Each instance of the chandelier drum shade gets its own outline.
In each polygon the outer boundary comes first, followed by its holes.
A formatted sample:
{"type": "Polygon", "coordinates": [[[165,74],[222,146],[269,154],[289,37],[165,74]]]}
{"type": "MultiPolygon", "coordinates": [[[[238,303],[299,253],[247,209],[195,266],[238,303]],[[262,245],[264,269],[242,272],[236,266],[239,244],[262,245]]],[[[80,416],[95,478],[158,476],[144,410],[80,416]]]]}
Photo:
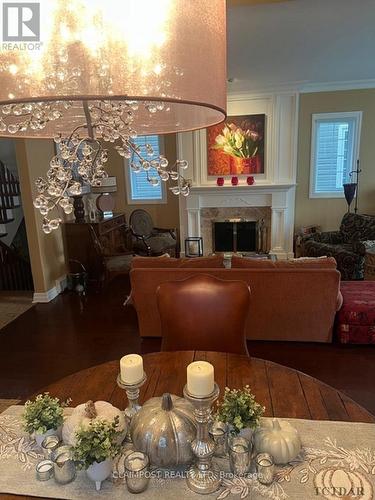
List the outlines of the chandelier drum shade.
{"type": "Polygon", "coordinates": [[[190,184],[180,172],[187,167],[187,161],[179,160],[172,166],[163,155],[155,156],[150,144],[140,147],[135,143],[136,136],[173,133],[204,128],[223,121],[226,115],[226,45],[225,0],[40,0],[39,12],[29,12],[35,22],[27,26],[32,36],[35,23],[40,23],[35,42],[10,41],[3,44],[0,53],[0,135],[22,138],[53,138],[58,145],[58,153],[52,159],[45,178],[37,179],[38,196],[34,203],[44,217],[43,229],[47,233],[59,226],[60,220],[46,217],[50,211],[60,207],[67,213],[73,211],[69,197],[80,194],[83,185],[99,186],[107,175],[105,167],[108,155],[104,145],[111,142],[120,155],[128,159],[135,172],[147,171],[147,178],[153,186],[162,181],[171,181],[175,184],[170,188],[174,194],[189,195],[190,184]]]}
{"type": "MultiPolygon", "coordinates": [[[[20,50],[21,43],[7,42],[0,53],[0,105],[8,104],[45,102],[50,104],[52,112],[47,115],[44,129],[23,128],[8,134],[26,137],[53,137],[56,132],[67,135],[86,118],[82,101],[113,100],[145,101],[146,107],[140,106],[134,117],[133,125],[139,135],[160,134],[203,128],[224,120],[226,105],[226,67],[225,0],[219,0],[80,0],[41,0],[40,5],[40,46],[31,50],[20,50]],[[164,103],[163,112],[158,114],[157,103],[164,103]],[[66,110],[63,101],[68,101],[69,106],[66,110]]],[[[20,115],[11,116],[17,124],[20,115]]]]}

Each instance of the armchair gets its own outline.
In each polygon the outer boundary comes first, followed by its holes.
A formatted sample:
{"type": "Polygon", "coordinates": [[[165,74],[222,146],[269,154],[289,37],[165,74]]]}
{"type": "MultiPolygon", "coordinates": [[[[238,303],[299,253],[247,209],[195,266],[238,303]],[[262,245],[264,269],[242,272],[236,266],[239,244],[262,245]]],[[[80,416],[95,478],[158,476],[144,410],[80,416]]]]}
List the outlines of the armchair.
{"type": "Polygon", "coordinates": [[[98,258],[98,276],[101,287],[108,285],[113,279],[120,275],[128,275],[130,270],[133,253],[132,251],[125,250],[121,253],[111,254],[107,253],[96,233],[92,225],[90,223],[89,229],[93,246],[98,258]]]}
{"type": "Polygon", "coordinates": [[[337,269],[340,271],[342,280],[359,280],[364,278],[364,265],[367,246],[375,244],[375,216],[347,213],[343,217],[339,231],[333,231],[320,233],[304,236],[301,241],[302,255],[307,256],[316,257],[325,255],[335,257],[337,264],[337,269]]]}
{"type": "Polygon", "coordinates": [[[176,257],[178,256],[178,245],[177,228],[169,229],[154,227],[152,218],[149,213],[142,209],[138,209],[133,211],[129,220],[129,224],[132,237],[132,247],[134,252],[140,255],[153,256],[158,256],[167,253],[171,254],[176,257]]]}

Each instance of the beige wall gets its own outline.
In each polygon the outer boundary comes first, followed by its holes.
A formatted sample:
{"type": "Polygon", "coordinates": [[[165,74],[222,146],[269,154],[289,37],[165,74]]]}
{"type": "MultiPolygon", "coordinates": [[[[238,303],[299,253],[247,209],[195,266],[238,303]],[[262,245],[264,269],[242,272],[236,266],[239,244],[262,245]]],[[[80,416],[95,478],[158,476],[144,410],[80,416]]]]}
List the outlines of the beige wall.
{"type": "MultiPolygon", "coordinates": [[[[128,179],[123,158],[114,150],[110,148],[109,155],[109,160],[106,167],[109,174],[117,177],[117,192],[115,193],[116,205],[115,210],[118,212],[125,212],[127,217],[127,221],[129,221],[129,217],[132,211],[138,208],[146,209],[151,215],[156,227],[173,228],[179,228],[179,197],[171,193],[167,188],[167,203],[161,204],[139,205],[141,204],[131,205],[127,204],[126,187],[128,179]]],[[[175,162],[176,158],[176,136],[173,134],[164,137],[164,142],[165,154],[171,164],[175,162]]],[[[168,189],[169,183],[166,186],[168,189]]]]}
{"type": "Polygon", "coordinates": [[[303,225],[320,224],[324,230],[334,230],[338,229],[341,219],[347,208],[345,198],[327,199],[309,199],[310,158],[311,150],[311,122],[313,113],[359,111],[363,112],[360,152],[361,167],[363,171],[360,178],[359,203],[359,213],[375,214],[375,89],[363,90],[314,93],[301,95],[300,100],[297,179],[295,225],[297,229],[303,225]]]}
{"type": "Polygon", "coordinates": [[[56,286],[56,281],[65,276],[66,268],[61,229],[54,231],[50,235],[45,235],[41,228],[42,219],[39,213],[33,206],[33,199],[36,195],[35,180],[38,176],[45,176],[50,160],[54,153],[53,140],[24,140],[18,139],[16,143],[16,152],[23,208],[25,218],[35,292],[42,293],[47,291],[56,286]]]}

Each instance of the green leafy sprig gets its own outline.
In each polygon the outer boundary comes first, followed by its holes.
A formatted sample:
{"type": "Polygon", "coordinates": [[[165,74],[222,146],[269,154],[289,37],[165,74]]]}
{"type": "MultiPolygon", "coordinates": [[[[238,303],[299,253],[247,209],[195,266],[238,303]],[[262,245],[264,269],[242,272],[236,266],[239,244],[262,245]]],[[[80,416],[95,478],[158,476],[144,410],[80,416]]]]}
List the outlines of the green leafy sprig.
{"type": "Polygon", "coordinates": [[[218,404],[217,412],[215,416],[216,419],[232,426],[231,434],[238,434],[243,429],[248,427],[254,429],[259,426],[259,421],[266,408],[262,406],[255,401],[255,396],[250,392],[250,388],[247,384],[243,390],[225,388],[224,396],[222,402],[218,404]]]}
{"type": "Polygon", "coordinates": [[[81,427],[76,434],[76,444],[73,449],[73,456],[74,460],[78,461],[80,467],[86,469],[95,462],[99,463],[109,459],[114,459],[120,450],[120,445],[116,442],[120,432],[118,431],[119,419],[117,415],[112,422],[101,420],[91,421],[87,427],[81,427]]]}
{"type": "Polygon", "coordinates": [[[25,403],[25,407],[23,415],[23,426],[26,432],[30,434],[34,433],[43,434],[51,429],[58,429],[63,423],[63,414],[64,408],[70,404],[71,400],[69,399],[62,403],[59,398],[51,397],[48,392],[37,396],[33,402],[29,400],[25,403]]]}

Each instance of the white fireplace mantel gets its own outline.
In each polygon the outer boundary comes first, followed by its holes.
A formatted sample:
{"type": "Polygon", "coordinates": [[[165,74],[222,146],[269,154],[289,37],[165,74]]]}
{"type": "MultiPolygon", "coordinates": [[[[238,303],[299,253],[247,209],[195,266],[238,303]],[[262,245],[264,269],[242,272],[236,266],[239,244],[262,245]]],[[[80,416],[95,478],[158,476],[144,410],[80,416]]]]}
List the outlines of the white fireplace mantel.
{"type": "Polygon", "coordinates": [[[191,194],[186,200],[187,224],[187,236],[201,236],[201,209],[206,208],[218,208],[223,207],[230,208],[253,207],[270,207],[272,212],[271,219],[271,253],[282,259],[286,259],[293,256],[293,232],[294,210],[295,185],[264,185],[246,187],[222,187],[218,189],[206,188],[193,188],[191,194]]]}
{"type": "Polygon", "coordinates": [[[293,256],[294,215],[297,157],[298,94],[291,92],[275,94],[249,95],[228,95],[228,117],[249,114],[266,114],[265,155],[265,173],[255,175],[255,185],[247,186],[244,178],[240,178],[240,186],[230,186],[230,176],[225,177],[225,186],[217,187],[215,176],[209,176],[207,168],[207,146],[205,130],[178,134],[178,157],[186,159],[190,164],[184,175],[192,180],[191,194],[185,199],[181,199],[179,212],[180,220],[181,248],[183,249],[186,236],[201,236],[201,209],[209,208],[271,207],[271,252],[281,258],[289,258],[293,256]]]}

